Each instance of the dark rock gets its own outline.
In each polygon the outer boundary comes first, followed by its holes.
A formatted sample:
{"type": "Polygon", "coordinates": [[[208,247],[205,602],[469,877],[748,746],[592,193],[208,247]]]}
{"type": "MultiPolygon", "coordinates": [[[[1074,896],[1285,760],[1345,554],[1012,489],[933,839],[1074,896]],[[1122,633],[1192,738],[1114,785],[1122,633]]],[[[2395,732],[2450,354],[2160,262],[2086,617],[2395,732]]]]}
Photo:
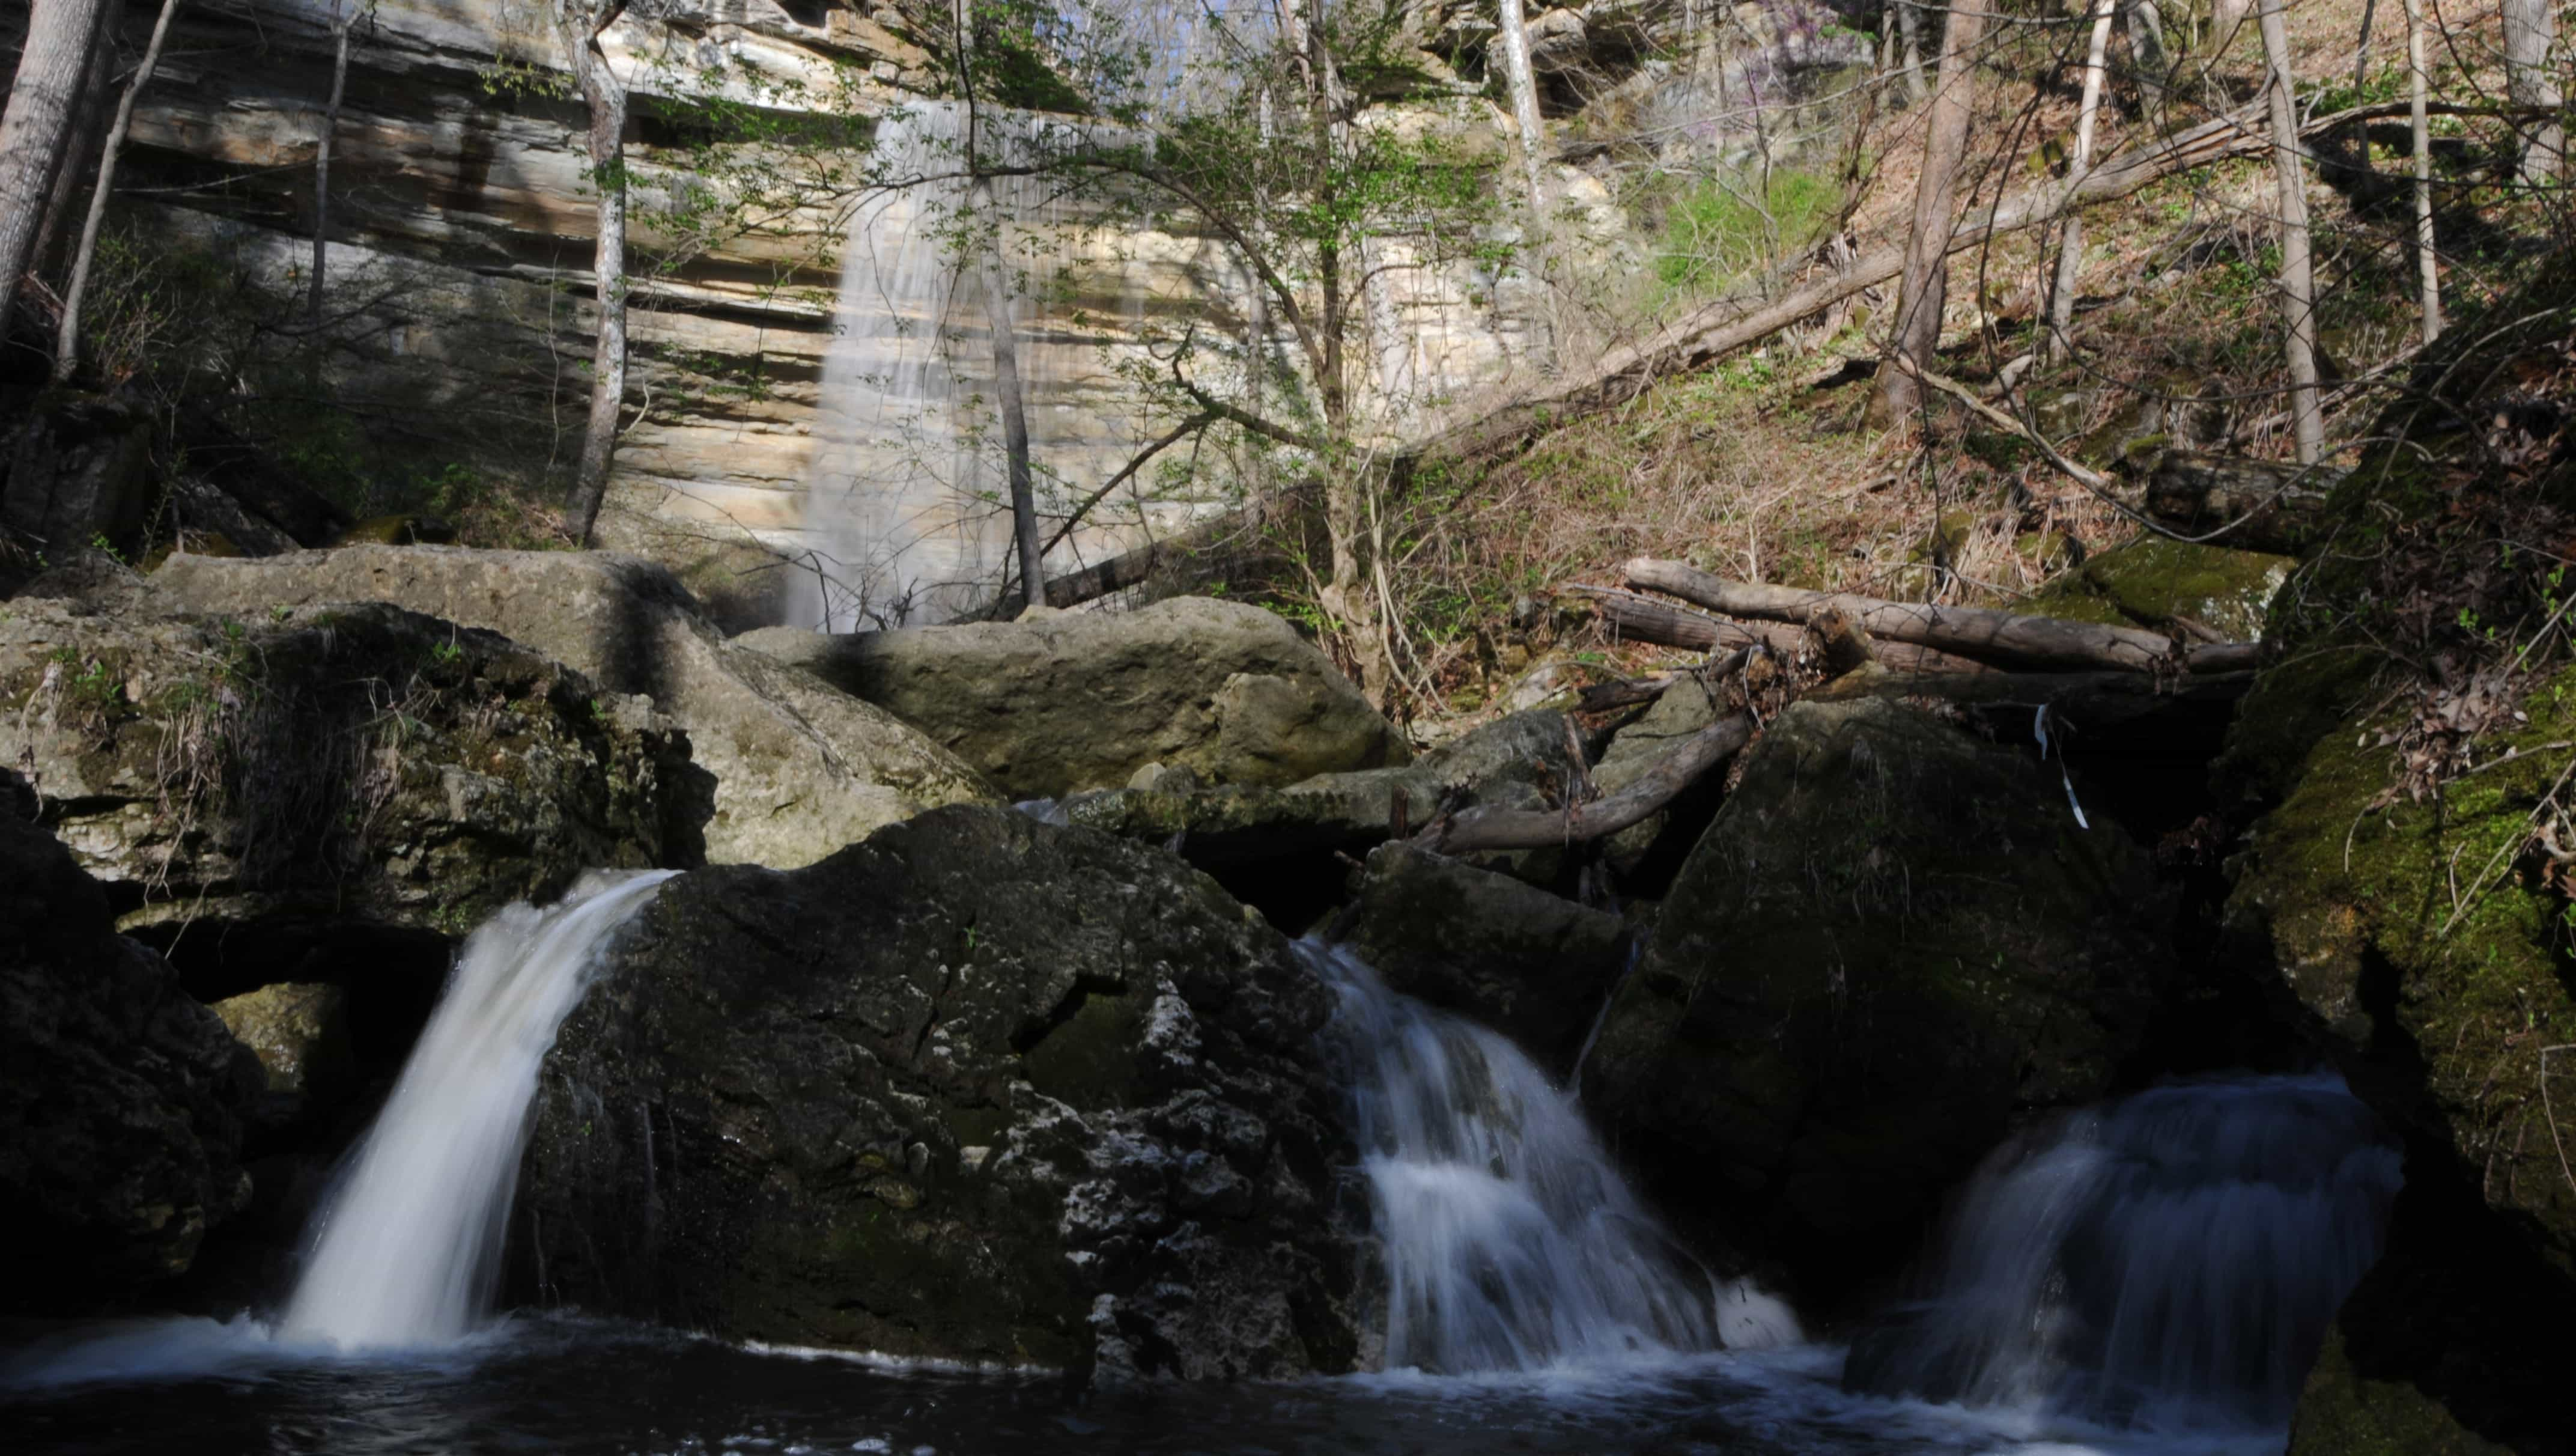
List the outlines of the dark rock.
{"type": "Polygon", "coordinates": [[[1349,1368],[1353,1260],[1336,1190],[1349,1156],[1311,1047],[1330,1010],[1329,993],[1274,934],[1198,872],[1154,850],[999,809],[935,810],[803,870],[710,869],[671,882],[636,922],[548,1060],[515,1233],[542,1297],[741,1337],[1189,1378],[1275,1376],[1349,1368]]]}
{"type": "Polygon", "coordinates": [[[1574,903],[1505,875],[1481,870],[1399,842],[1372,851],[1354,886],[1355,905],[1340,934],[1395,990],[1461,1013],[1506,1035],[1553,1075],[1567,1076],[1604,999],[1628,963],[1631,933],[1619,917],[1574,903]]]}
{"type": "Polygon", "coordinates": [[[267,1093],[258,1121],[275,1128],[291,1127],[312,1112],[329,1107],[348,1092],[359,1071],[352,1043],[345,989],[328,983],[285,983],[270,985],[216,1002],[212,1008],[235,1038],[254,1053],[263,1069],[267,1093]]]}
{"type": "Polygon", "coordinates": [[[162,957],[114,932],[105,893],[50,834],[15,816],[0,816],[0,1311],[99,1309],[187,1270],[206,1232],[245,1204],[251,1188],[238,1160],[245,1111],[261,1093],[259,1065],[211,1011],[188,997],[162,957]]]}
{"type": "Polygon", "coordinates": [[[1923,713],[1887,702],[1797,704],[1775,719],[1749,754],[1739,783],[1678,876],[1638,969],[1616,997],[1585,1073],[1587,1092],[1669,1209],[1714,1220],[1749,1252],[1785,1260],[1812,1293],[1835,1295],[1901,1261],[1937,1198],[2024,1116],[2098,1098],[2139,1043],[2170,969],[2167,919],[2146,854],[2114,826],[2078,827],[2055,769],[2025,751],[1985,744],[1923,713]]]}
{"type": "Polygon", "coordinates": [[[108,397],[59,391],[40,396],[20,430],[5,485],[0,487],[0,528],[39,551],[58,558],[101,541],[125,548],[135,547],[154,506],[155,486],[150,469],[150,420],[142,410],[108,397]]]}

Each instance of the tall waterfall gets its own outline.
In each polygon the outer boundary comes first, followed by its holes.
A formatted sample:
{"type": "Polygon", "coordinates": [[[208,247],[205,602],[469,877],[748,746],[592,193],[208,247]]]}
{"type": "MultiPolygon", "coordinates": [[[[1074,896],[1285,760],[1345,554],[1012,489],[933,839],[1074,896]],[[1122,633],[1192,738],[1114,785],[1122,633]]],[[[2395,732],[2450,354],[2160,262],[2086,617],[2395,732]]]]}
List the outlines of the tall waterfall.
{"type": "Polygon", "coordinates": [[[1665,1232],[1611,1163],[1574,1102],[1503,1036],[1394,992],[1352,952],[1308,939],[1298,950],[1338,994],[1335,1029],[1387,1271],[1385,1365],[1448,1373],[1524,1370],[1650,1353],[1794,1341],[1798,1330],[1784,1306],[1748,1286],[1722,1287],[1665,1232]]]}
{"type": "Polygon", "coordinates": [[[1935,1273],[1932,1297],[1855,1346],[1846,1379],[1856,1389],[2040,1409],[2104,1422],[2158,1426],[2285,1420],[2330,1319],[2378,1255],[2389,1205],[2400,1184],[2400,1153],[2338,1078],[2323,1077],[2225,1079],[2163,1087],[2073,1117],[1997,1151],[1970,1185],[1935,1273]]]}
{"type": "MultiPolygon", "coordinates": [[[[997,582],[1010,528],[996,422],[986,397],[992,364],[976,229],[999,227],[1012,327],[1023,329],[1057,262],[1059,209],[1042,178],[989,177],[979,202],[966,179],[966,110],[952,103],[920,101],[879,120],[872,155],[876,187],[850,217],[831,344],[825,360],[802,531],[805,555],[791,575],[788,622],[828,630],[940,620],[974,607],[997,582]]],[[[1069,145],[1075,135],[1065,119],[984,107],[977,115],[977,149],[987,163],[1017,166],[1069,145]]],[[[1022,383],[1033,400],[1046,390],[1049,350],[1022,350],[1022,383]]]]}
{"type": "Polygon", "coordinates": [[[551,908],[511,905],[470,935],[448,986],[384,1108],[315,1223],[312,1257],[277,1328],[282,1339],[358,1349],[418,1346],[453,1340],[469,1332],[492,1293],[542,1059],[579,1000],[612,936],[675,871],[590,873],[551,908]]]}

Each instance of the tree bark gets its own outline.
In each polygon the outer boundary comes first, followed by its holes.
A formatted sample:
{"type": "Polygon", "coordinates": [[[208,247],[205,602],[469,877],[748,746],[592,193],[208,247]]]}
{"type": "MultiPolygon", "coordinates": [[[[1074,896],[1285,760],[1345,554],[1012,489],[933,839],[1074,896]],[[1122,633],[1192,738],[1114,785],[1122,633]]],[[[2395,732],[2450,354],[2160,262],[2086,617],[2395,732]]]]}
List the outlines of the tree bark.
{"type": "Polygon", "coordinates": [[[84,213],[83,190],[96,174],[94,151],[104,139],[101,111],[113,79],[114,46],[107,42],[121,23],[122,0],[109,0],[101,19],[98,44],[94,45],[64,151],[57,162],[42,220],[28,259],[28,270],[39,274],[60,271],[68,226],[77,208],[84,213]]]}
{"type": "MultiPolygon", "coordinates": [[[[1938,343],[1946,297],[1947,256],[1953,231],[1958,175],[1964,155],[1974,100],[1975,48],[1982,32],[1984,0],[1968,0],[1947,12],[1937,83],[1928,114],[1926,138],[1889,352],[1930,369],[1938,343]]],[[[1882,367],[1877,381],[1890,422],[1902,422],[1920,407],[1920,382],[1900,368],[1882,367]]]]}
{"type": "Polygon", "coordinates": [[[2324,527],[2324,507],[2328,494],[2344,473],[2328,467],[2297,467],[2273,461],[2171,451],[2158,460],[2149,476],[2141,509],[2157,519],[2192,534],[2225,532],[2218,544],[2234,548],[2297,555],[2316,542],[2324,527]]]}
{"type": "Polygon", "coordinates": [[[1522,0],[1499,0],[1500,36],[1504,52],[1507,89],[1519,139],[1523,177],[1534,227],[1541,211],[1540,162],[1544,142],[1522,0]]]}
{"type": "Polygon", "coordinates": [[[2413,156],[2416,245],[2419,282],[2421,336],[2427,345],[2436,341],[2443,327],[2431,183],[2431,160],[2427,106],[2428,78],[2422,0],[2404,0],[2410,79],[2410,121],[2413,156]]]}
{"type": "Polygon", "coordinates": [[[2279,280],[2285,326],[2284,355],[2290,382],[2290,406],[2297,459],[2311,465],[2322,457],[2323,432],[2315,354],[2315,322],[2310,231],[2304,188],[2305,173],[2296,120],[2294,86],[2282,10],[2287,0],[2261,0],[2257,18],[2270,72],[2267,92],[2282,232],[2282,258],[2279,280]]]}
{"type": "Polygon", "coordinates": [[[26,39],[4,110],[0,110],[0,335],[13,317],[18,283],[27,270],[55,169],[63,153],[104,8],[104,0],[32,0],[26,39]]]}
{"type": "Polygon", "coordinates": [[[1921,17],[1922,9],[1920,0],[1895,0],[1898,27],[1902,37],[1903,71],[1909,104],[1920,104],[1929,92],[1922,73],[1921,17]]]}
{"type": "Polygon", "coordinates": [[[579,464],[563,517],[563,528],[576,544],[589,545],[601,509],[618,436],[627,367],[626,182],[622,152],[628,93],[609,65],[598,38],[624,10],[621,0],[576,27],[568,15],[564,40],[588,114],[587,151],[598,195],[594,273],[598,297],[591,398],[579,464]]]}
{"type": "MultiPolygon", "coordinates": [[[[2093,0],[2094,12],[2073,153],[2069,162],[2069,177],[2079,179],[2089,171],[2105,73],[2108,41],[2118,0],[2093,0]]],[[[2081,211],[2072,211],[2064,223],[2050,295],[2046,349],[2051,358],[2063,358],[2072,353],[2071,318],[2081,267],[2084,228],[2081,211]]]]}
{"type": "Polygon", "coordinates": [[[1626,563],[1624,573],[1631,586],[1660,591],[1729,615],[1802,622],[1820,608],[1839,607],[1876,638],[1918,644],[2003,665],[2039,669],[2153,671],[2170,666],[2233,662],[2235,643],[2191,648],[2178,665],[2175,646],[2166,636],[2145,630],[1980,609],[1894,602],[1854,595],[1729,581],[1676,562],[1639,558],[1626,563]]]}
{"type": "Polygon", "coordinates": [[[356,21],[355,0],[334,0],[332,27],[335,44],[333,72],[328,101],[316,141],[314,185],[315,216],[311,266],[308,283],[307,338],[318,359],[321,339],[330,199],[329,170],[337,126],[341,112],[352,30],[356,21]]]}
{"type": "Polygon", "coordinates": [[[114,177],[139,95],[151,79],[180,0],[164,0],[145,52],[121,99],[103,148],[100,165],[64,294],[51,377],[56,385],[68,383],[78,369],[80,312],[105,212],[112,196],[114,177]]]}
{"type": "Polygon", "coordinates": [[[1618,791],[1594,801],[1571,803],[1559,810],[1480,808],[1426,830],[1415,842],[1443,854],[1456,855],[1569,844],[1605,837],[1645,820],[1751,740],[1752,726],[1746,714],[1735,714],[1697,732],[1660,756],[1654,763],[1618,791]]]}
{"type": "MultiPolygon", "coordinates": [[[[1596,612],[1617,638],[1704,652],[1760,646],[1785,659],[1794,659],[1809,646],[1805,626],[1782,622],[1742,622],[1713,618],[1632,593],[1589,587],[1575,589],[1593,600],[1596,612]]],[[[1894,670],[1951,674],[1975,673],[1995,670],[1975,659],[1905,641],[1874,641],[1870,647],[1877,659],[1894,670]]]]}
{"type": "Polygon", "coordinates": [[[968,195],[975,218],[969,219],[984,298],[998,402],[1004,431],[1007,477],[1017,564],[1025,602],[1045,601],[1044,549],[1040,542],[1023,390],[1016,349],[1016,326],[1000,247],[1004,220],[994,215],[993,191],[984,167],[972,63],[972,19],[969,0],[952,0],[952,21],[959,83],[967,109],[966,163],[973,181],[968,195]]]}
{"type": "MultiPolygon", "coordinates": [[[[2550,58],[2556,34],[2558,0],[2502,0],[2503,39],[2510,99],[2522,105],[2557,109],[2564,99],[2550,58]]],[[[2529,187],[2555,184],[2564,168],[2565,128],[2555,117],[2535,124],[2525,136],[2518,176],[2529,187]]]]}

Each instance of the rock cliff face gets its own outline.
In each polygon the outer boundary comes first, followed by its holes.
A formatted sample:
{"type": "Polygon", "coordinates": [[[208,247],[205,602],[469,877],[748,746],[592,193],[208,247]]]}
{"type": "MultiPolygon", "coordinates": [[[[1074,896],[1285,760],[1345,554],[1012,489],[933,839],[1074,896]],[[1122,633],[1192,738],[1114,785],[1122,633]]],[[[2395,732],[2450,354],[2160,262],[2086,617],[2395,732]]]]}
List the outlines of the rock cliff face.
{"type": "Polygon", "coordinates": [[[1347,1370],[1356,1352],[1351,1241],[1336,1180],[1351,1158],[1312,1051],[1331,999],[1279,936],[1174,857],[1087,831],[1051,828],[1009,810],[938,809],[795,873],[712,869],[671,882],[636,923],[548,1058],[514,1232],[541,1297],[740,1337],[1195,1379],[1347,1370]]]}

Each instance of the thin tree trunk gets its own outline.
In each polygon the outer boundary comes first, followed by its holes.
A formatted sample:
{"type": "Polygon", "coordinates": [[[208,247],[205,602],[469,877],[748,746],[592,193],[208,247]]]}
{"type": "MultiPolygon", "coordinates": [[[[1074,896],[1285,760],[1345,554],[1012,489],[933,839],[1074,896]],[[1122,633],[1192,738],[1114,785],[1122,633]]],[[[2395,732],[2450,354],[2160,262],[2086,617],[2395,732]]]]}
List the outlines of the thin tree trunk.
{"type": "Polygon", "coordinates": [[[2221,56],[2236,43],[2248,13],[2248,0],[2211,0],[2211,29],[2208,48],[2212,57],[2221,56]]]}
{"type": "MultiPolygon", "coordinates": [[[[2559,0],[2502,0],[2503,38],[2510,98],[2520,105],[2555,108],[2562,104],[2562,93],[2551,64],[2559,0]]],[[[2564,166],[2565,126],[2555,117],[2535,124],[2525,138],[2518,178],[2529,187],[2555,184],[2564,166]]]]}
{"type": "Polygon", "coordinates": [[[2310,235],[2288,45],[2282,16],[2285,0],[2261,0],[2257,18],[2269,68],[2268,102],[2282,226],[2282,258],[2279,281],[2285,325],[2285,359],[2290,379],[2290,405],[2297,458],[2302,464],[2314,464],[2322,456],[2322,422],[2315,357],[2315,324],[2310,235]]]}
{"type": "MultiPolygon", "coordinates": [[[[2100,101],[2104,82],[2108,41],[2118,0],[2096,0],[2073,155],[2069,163],[2069,176],[2079,180],[2090,169],[2100,101]]],[[[2084,230],[2081,212],[2070,212],[2064,225],[2050,297],[2049,326],[2045,349],[2053,359],[2071,354],[2071,316],[2080,274],[2084,230]]]]}
{"type": "Polygon", "coordinates": [[[143,56],[120,101],[102,153],[100,165],[64,295],[52,371],[53,383],[68,383],[78,368],[80,311],[104,216],[112,195],[114,177],[139,95],[151,79],[180,0],[165,0],[143,56]]]}
{"type": "Polygon", "coordinates": [[[104,136],[101,113],[113,79],[114,46],[103,42],[116,31],[121,10],[120,0],[111,0],[101,21],[100,43],[93,47],[70,135],[57,165],[40,226],[29,256],[29,269],[40,274],[57,271],[63,260],[67,229],[76,208],[85,213],[82,188],[95,177],[94,150],[104,136]]]}
{"type": "MultiPolygon", "coordinates": [[[[1927,121],[1927,133],[1890,350],[1929,370],[1939,338],[1946,297],[1946,259],[1954,218],[1957,183],[1973,109],[1974,51],[1982,30],[1984,0],[1972,0],[1947,12],[1937,83],[1927,121]]],[[[1920,388],[1912,373],[1884,364],[1877,377],[1880,395],[1891,421],[1903,421],[1920,405],[1920,388]]]]}
{"type": "Polygon", "coordinates": [[[2410,78],[2410,120],[2413,151],[2416,246],[2420,288],[2422,337],[2428,345],[2437,339],[2443,327],[2432,196],[2427,97],[2428,84],[2425,35],[2421,0],[2405,0],[2410,78]]]}
{"type": "Polygon", "coordinates": [[[969,193],[977,268],[982,284],[999,407],[1002,418],[1016,554],[1024,601],[1039,605],[1046,601],[1043,553],[1035,512],[1033,479],[1022,387],[1016,352],[1016,331],[1000,251],[1001,218],[993,217],[992,187],[984,171],[972,67],[972,20],[968,0],[953,0],[951,15],[959,83],[967,110],[966,162],[972,182],[969,193]],[[980,231],[989,222],[991,232],[980,231]]]}
{"type": "Polygon", "coordinates": [[[0,335],[13,315],[17,286],[29,263],[57,162],[63,153],[104,8],[104,0],[32,0],[26,39],[0,122],[0,335]]]}
{"type": "Polygon", "coordinates": [[[1530,211],[1534,225],[1542,209],[1540,159],[1544,143],[1522,0],[1499,0],[1501,38],[1504,54],[1507,87],[1519,140],[1523,177],[1530,211]]]}
{"type": "Polygon", "coordinates": [[[332,27],[335,43],[334,65],[328,101],[316,143],[314,185],[315,219],[308,293],[308,342],[319,358],[326,273],[326,246],[329,230],[330,162],[343,100],[351,36],[357,16],[350,7],[356,0],[334,0],[332,27]]]}
{"type": "Polygon", "coordinates": [[[1928,89],[1922,73],[1921,17],[1923,8],[1919,0],[1896,0],[1898,26],[1902,37],[1903,73],[1910,104],[1919,104],[1925,99],[1928,89]]]}
{"type": "Polygon", "coordinates": [[[588,114],[587,149],[598,197],[594,270],[597,292],[597,321],[591,398],[579,465],[563,516],[564,531],[579,545],[589,544],[602,506],[619,430],[627,365],[626,185],[622,145],[628,94],[610,66],[597,38],[624,10],[620,2],[607,9],[585,35],[576,30],[565,37],[588,114]]]}

